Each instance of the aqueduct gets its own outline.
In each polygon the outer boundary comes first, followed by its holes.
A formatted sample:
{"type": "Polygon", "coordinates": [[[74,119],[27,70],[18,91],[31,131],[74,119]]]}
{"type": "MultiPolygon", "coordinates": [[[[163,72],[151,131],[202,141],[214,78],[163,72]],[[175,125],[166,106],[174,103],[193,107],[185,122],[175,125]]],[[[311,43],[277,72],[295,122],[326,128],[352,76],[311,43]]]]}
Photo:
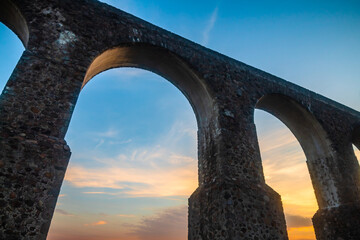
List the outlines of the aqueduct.
{"type": "Polygon", "coordinates": [[[94,0],[0,0],[0,20],[18,35],[26,48],[1,95],[0,108],[0,239],[46,239],[56,202],[70,156],[70,149],[64,139],[81,87],[97,74],[110,68],[125,66],[143,68],[154,72],[166,78],[183,92],[193,107],[198,123],[199,186],[189,199],[189,240],[250,239],[287,239],[286,226],[280,196],[265,184],[253,116],[255,107],[270,112],[284,122],[298,139],[305,153],[319,208],[312,220],[318,240],[360,239],[360,195],[359,166],[352,148],[352,143],[360,149],[360,113],[310,91],[201,46],[117,9],[94,0]]]}

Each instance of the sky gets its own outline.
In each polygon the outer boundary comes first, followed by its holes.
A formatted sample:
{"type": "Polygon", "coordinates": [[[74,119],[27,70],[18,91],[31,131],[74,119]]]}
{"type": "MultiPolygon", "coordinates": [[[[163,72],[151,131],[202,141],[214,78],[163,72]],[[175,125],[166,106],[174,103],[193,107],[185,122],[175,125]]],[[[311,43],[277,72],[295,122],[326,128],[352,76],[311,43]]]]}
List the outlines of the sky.
{"type": "MultiPolygon", "coordinates": [[[[47,240],[94,240],[184,240],[187,235],[187,199],[197,186],[197,167],[196,120],[190,104],[177,88],[161,77],[150,72],[132,68],[121,68],[106,71],[94,77],[81,92],[66,137],[72,153],[47,240]]],[[[200,44],[323,95],[360,112],[360,3],[355,1],[190,1],[106,0],[107,3],[200,44]]],[[[304,153],[294,136],[278,119],[260,110],[255,110],[255,119],[266,181],[273,188],[280,193],[284,207],[290,240],[304,240],[315,239],[310,219],[318,209],[306,165],[304,153]]],[[[5,85],[24,49],[19,39],[8,28],[0,24],[0,90],[5,85]]],[[[360,159],[360,152],[354,147],[355,154],[360,159]]]]}

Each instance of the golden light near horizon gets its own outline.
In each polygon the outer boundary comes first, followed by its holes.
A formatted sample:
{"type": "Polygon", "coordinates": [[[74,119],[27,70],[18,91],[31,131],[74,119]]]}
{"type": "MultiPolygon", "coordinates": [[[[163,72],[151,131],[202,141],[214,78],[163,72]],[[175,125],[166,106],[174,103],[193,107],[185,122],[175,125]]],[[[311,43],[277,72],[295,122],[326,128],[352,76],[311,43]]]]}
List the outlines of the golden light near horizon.
{"type": "Polygon", "coordinates": [[[318,208],[309,173],[307,167],[305,155],[297,139],[286,126],[273,116],[263,111],[255,110],[255,120],[257,128],[259,145],[261,154],[266,183],[281,195],[288,230],[289,240],[295,240],[299,239],[306,240],[315,240],[315,235],[311,220],[318,208]]]}

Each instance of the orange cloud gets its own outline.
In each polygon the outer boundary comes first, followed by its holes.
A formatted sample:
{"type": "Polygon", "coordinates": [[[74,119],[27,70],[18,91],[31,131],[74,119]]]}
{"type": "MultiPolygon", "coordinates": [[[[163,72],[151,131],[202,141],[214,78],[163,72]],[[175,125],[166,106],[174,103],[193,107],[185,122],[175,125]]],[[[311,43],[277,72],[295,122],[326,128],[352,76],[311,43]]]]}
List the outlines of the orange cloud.
{"type": "Polygon", "coordinates": [[[188,196],[195,190],[198,184],[197,179],[197,161],[193,158],[172,153],[165,149],[161,148],[157,148],[154,152],[144,151],[133,152],[130,156],[122,156],[123,158],[134,159],[146,159],[150,162],[160,161],[166,161],[166,167],[162,167],[157,164],[153,164],[144,168],[126,167],[122,167],[112,162],[106,164],[101,168],[87,168],[77,165],[70,165],[65,176],[65,180],[77,187],[107,188],[118,189],[119,193],[107,193],[103,191],[87,191],[82,193],[89,194],[104,194],[137,197],[150,197],[183,196],[188,196]]]}
{"type": "Polygon", "coordinates": [[[109,193],[102,190],[84,191],[83,194],[99,194],[120,195],[123,197],[158,197],[181,196],[188,196],[197,188],[198,184],[196,152],[196,129],[183,122],[175,122],[170,130],[151,146],[131,150],[116,156],[105,158],[97,158],[93,156],[88,156],[103,166],[99,168],[87,168],[83,166],[70,163],[66,173],[65,180],[76,187],[82,188],[86,187],[97,188],[108,188],[120,190],[117,193],[113,191],[109,193]],[[186,154],[183,150],[184,146],[192,145],[193,145],[186,154]]]}
{"type": "Polygon", "coordinates": [[[102,220],[100,221],[89,224],[84,224],[84,226],[92,226],[103,225],[107,224],[107,222],[102,220]]]}
{"type": "Polygon", "coordinates": [[[104,225],[108,223],[105,221],[99,221],[93,224],[94,225],[104,225]]]}

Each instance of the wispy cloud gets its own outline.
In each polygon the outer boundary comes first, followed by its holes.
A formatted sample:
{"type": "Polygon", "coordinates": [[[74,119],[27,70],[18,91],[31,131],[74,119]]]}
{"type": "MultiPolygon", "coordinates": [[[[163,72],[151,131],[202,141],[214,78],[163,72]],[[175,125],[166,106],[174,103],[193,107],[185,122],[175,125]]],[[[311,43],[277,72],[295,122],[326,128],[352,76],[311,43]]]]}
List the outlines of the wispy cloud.
{"type": "Polygon", "coordinates": [[[217,19],[218,13],[218,7],[216,7],[212,13],[210,19],[209,19],[206,27],[203,32],[203,39],[202,43],[203,45],[207,45],[209,41],[209,39],[210,33],[214,26],[217,19]]]}
{"type": "Polygon", "coordinates": [[[97,136],[111,138],[118,136],[119,132],[118,130],[111,128],[106,131],[104,132],[99,132],[95,133],[97,136]]]}
{"type": "Polygon", "coordinates": [[[109,141],[108,143],[112,145],[116,145],[123,144],[131,143],[132,141],[132,139],[126,139],[128,140],[116,141],[109,141]]]}
{"type": "Polygon", "coordinates": [[[290,146],[300,146],[298,141],[294,136],[288,129],[284,128],[279,128],[281,129],[275,129],[267,134],[263,134],[259,136],[259,140],[261,149],[264,152],[268,152],[285,148],[287,148],[290,146]]]}
{"type": "Polygon", "coordinates": [[[95,142],[98,142],[95,146],[94,148],[95,150],[99,148],[104,145],[110,144],[111,145],[117,145],[126,144],[132,142],[132,139],[121,139],[120,133],[119,130],[118,130],[114,128],[109,128],[108,130],[100,132],[94,132],[90,133],[91,136],[95,142]]]}
{"type": "MultiPolygon", "coordinates": [[[[155,197],[186,196],[190,195],[196,188],[198,184],[197,179],[197,172],[196,147],[196,130],[182,122],[175,122],[168,132],[152,145],[145,147],[134,149],[116,156],[100,158],[89,155],[88,158],[94,160],[98,163],[96,168],[87,167],[77,164],[70,164],[65,176],[65,180],[74,186],[80,188],[88,188],[81,191],[85,194],[100,194],[127,197],[155,197]],[[190,147],[185,151],[189,155],[184,155],[184,147],[190,147]],[[116,191],[108,191],[103,189],[112,189],[116,191]]],[[[114,131],[109,131],[107,135],[112,136],[114,131]]]]}
{"type": "Polygon", "coordinates": [[[312,222],[310,218],[301,216],[294,215],[290,215],[289,214],[285,215],[285,216],[288,229],[289,228],[294,228],[305,227],[312,226],[312,222]]]}
{"type": "Polygon", "coordinates": [[[55,212],[62,215],[67,216],[74,216],[74,215],[70,213],[65,210],[61,209],[56,209],[55,212]]]}
{"type": "MultiPolygon", "coordinates": [[[[182,167],[166,168],[159,168],[155,167],[146,169],[133,168],[107,167],[91,169],[80,166],[72,166],[67,172],[65,180],[69,182],[74,186],[81,188],[89,187],[94,188],[105,188],[118,189],[118,193],[107,193],[103,191],[85,191],[84,194],[104,194],[139,197],[161,197],[168,196],[189,195],[197,188],[197,179],[196,162],[193,158],[191,163],[182,167]]],[[[169,155],[170,161],[176,162],[181,161],[181,156],[173,156],[169,155]]],[[[184,157],[182,161],[188,161],[188,157],[184,157]]],[[[159,157],[168,157],[163,155],[159,157]]]]}
{"type": "Polygon", "coordinates": [[[109,194],[106,192],[81,192],[84,194],[109,194]]]}
{"type": "Polygon", "coordinates": [[[133,214],[132,214],[117,214],[116,216],[127,218],[133,218],[137,216],[133,214]]]}
{"type": "Polygon", "coordinates": [[[103,139],[99,139],[98,145],[97,143],[94,149],[97,149],[104,144],[105,140],[103,139]]]}
{"type": "Polygon", "coordinates": [[[133,229],[132,235],[137,236],[139,240],[166,240],[170,239],[173,240],[181,240],[186,239],[187,235],[187,206],[183,205],[181,206],[164,209],[155,215],[143,218],[140,224],[136,225],[133,229]]]}
{"type": "Polygon", "coordinates": [[[99,142],[95,145],[94,150],[95,148],[95,150],[99,148],[105,144],[114,145],[118,145],[127,144],[132,142],[132,139],[124,140],[110,140],[100,139],[96,139],[94,140],[99,142]]]}

